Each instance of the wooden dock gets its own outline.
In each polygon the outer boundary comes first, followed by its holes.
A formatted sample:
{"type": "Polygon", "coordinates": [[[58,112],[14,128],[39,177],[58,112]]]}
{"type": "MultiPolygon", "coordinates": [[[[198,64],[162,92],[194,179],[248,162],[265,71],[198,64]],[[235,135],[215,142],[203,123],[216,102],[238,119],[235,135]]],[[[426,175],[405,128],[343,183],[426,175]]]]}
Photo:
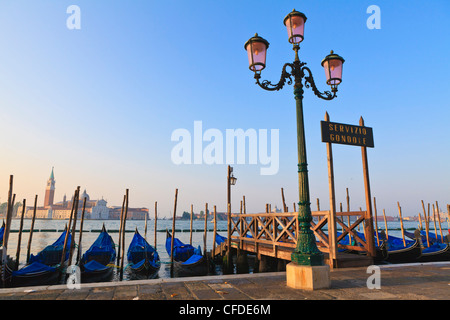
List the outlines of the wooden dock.
{"type": "MultiPolygon", "coordinates": [[[[212,255],[223,255],[227,252],[228,247],[248,253],[255,254],[260,258],[262,256],[289,261],[297,243],[298,224],[296,212],[282,213],[266,213],[256,214],[231,214],[229,237],[230,241],[226,241],[220,245],[213,248],[212,255]]],[[[327,228],[330,217],[330,211],[313,211],[312,215],[314,219],[311,224],[317,241],[317,246],[324,254],[325,261],[332,268],[357,267],[373,265],[373,258],[369,253],[367,243],[363,237],[359,236],[355,229],[359,224],[365,221],[366,211],[338,212],[335,217],[337,224],[342,230],[339,236],[329,237],[327,228]],[[353,239],[348,245],[340,244],[341,240],[349,236],[353,239]],[[341,249],[351,250],[360,254],[350,254],[338,251],[341,249]]]]}

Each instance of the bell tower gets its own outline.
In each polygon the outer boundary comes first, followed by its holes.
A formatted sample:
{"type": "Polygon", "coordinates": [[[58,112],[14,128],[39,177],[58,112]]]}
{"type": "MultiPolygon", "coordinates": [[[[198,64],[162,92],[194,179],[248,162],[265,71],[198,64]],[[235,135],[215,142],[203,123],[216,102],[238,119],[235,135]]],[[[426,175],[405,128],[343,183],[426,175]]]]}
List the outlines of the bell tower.
{"type": "Polygon", "coordinates": [[[53,166],[52,169],[50,177],[47,182],[46,190],[45,192],[44,207],[47,208],[53,205],[55,189],[55,181],[54,177],[53,166]]]}

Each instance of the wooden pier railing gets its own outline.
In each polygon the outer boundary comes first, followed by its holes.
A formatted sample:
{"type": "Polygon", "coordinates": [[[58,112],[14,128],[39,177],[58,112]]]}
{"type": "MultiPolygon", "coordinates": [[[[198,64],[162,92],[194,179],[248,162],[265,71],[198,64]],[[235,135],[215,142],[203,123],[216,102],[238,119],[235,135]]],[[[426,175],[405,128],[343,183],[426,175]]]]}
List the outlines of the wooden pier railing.
{"type": "MultiPolygon", "coordinates": [[[[296,247],[298,230],[297,212],[289,212],[287,213],[269,213],[247,214],[231,214],[231,246],[249,252],[291,261],[291,254],[296,247]]],[[[330,219],[330,211],[312,211],[312,217],[311,228],[314,232],[319,250],[327,254],[329,263],[332,267],[336,265],[337,253],[338,249],[346,249],[356,251],[363,253],[368,252],[367,237],[358,235],[356,228],[365,221],[366,211],[337,212],[335,217],[337,234],[334,238],[328,232],[328,227],[330,219]],[[346,241],[347,236],[350,240],[346,241]]],[[[226,246],[223,245],[214,249],[213,254],[217,254],[222,250],[226,250],[226,246]]]]}

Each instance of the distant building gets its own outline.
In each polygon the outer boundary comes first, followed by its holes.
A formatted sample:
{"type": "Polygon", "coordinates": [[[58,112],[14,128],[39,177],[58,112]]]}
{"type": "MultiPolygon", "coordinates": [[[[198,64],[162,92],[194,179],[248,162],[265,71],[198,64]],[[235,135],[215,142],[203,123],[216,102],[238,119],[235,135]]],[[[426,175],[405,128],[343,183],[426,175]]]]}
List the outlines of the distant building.
{"type": "MultiPolygon", "coordinates": [[[[149,210],[150,209],[144,208],[128,208],[127,211],[127,220],[144,220],[146,215],[147,215],[148,218],[149,210]]],[[[109,208],[110,210],[109,214],[110,218],[108,219],[120,219],[121,214],[122,210],[122,207],[114,206],[116,207],[109,208]]]]}
{"type": "MultiPolygon", "coordinates": [[[[52,167],[51,175],[47,182],[44,201],[44,206],[36,208],[36,218],[41,219],[69,219],[72,211],[73,201],[73,195],[71,200],[68,202],[65,194],[62,201],[54,203],[55,187],[54,169],[52,167]]],[[[81,219],[84,201],[86,198],[85,213],[85,219],[97,219],[101,220],[114,219],[120,219],[121,207],[107,207],[107,201],[102,198],[101,200],[91,200],[85,189],[81,195],[80,194],[77,212],[77,219],[81,219]]],[[[149,209],[145,208],[128,208],[127,219],[136,220],[144,220],[146,215],[148,216],[149,209]]],[[[34,209],[34,206],[27,206],[25,213],[25,218],[32,218],[34,209]]],[[[20,208],[18,212],[21,212],[21,206],[20,208]]]]}
{"type": "Polygon", "coordinates": [[[44,208],[49,208],[53,205],[55,189],[55,181],[54,177],[53,166],[49,180],[48,178],[45,194],[44,203],[44,208]]]}

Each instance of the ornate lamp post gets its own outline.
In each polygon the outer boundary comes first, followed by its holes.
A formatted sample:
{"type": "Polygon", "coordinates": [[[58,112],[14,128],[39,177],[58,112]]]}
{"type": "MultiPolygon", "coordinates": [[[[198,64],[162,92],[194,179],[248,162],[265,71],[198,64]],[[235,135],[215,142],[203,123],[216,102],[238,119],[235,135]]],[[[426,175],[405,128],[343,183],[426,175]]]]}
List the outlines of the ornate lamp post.
{"type": "Polygon", "coordinates": [[[303,266],[324,266],[323,254],[317,247],[315,237],[310,227],[312,219],[310,204],[310,198],[308,176],[302,100],[304,91],[302,87],[311,88],[317,97],[326,100],[335,99],[338,86],[342,81],[342,70],[344,59],[332,51],[321,63],[325,70],[327,84],[331,86],[331,91],[320,92],[315,85],[311,70],[307,67],[305,62],[299,60],[298,52],[300,48],[299,44],[304,40],[304,26],[307,19],[304,14],[294,10],[284,18],[284,23],[287,28],[289,42],[293,44],[293,49],[295,53],[294,63],[286,63],[282,69],[281,79],[276,85],[267,80],[260,81],[262,71],[266,65],[266,55],[269,45],[268,41],[257,35],[249,39],[244,46],[248,54],[250,70],[254,71],[256,82],[261,88],[271,91],[277,91],[283,88],[286,83],[290,85],[294,82],[294,94],[296,102],[297,126],[299,196],[298,213],[299,232],[297,236],[297,246],[290,259],[296,264],[303,266]]]}
{"type": "Polygon", "coordinates": [[[238,179],[234,177],[233,173],[233,169],[232,167],[228,165],[227,174],[227,263],[226,268],[227,268],[226,272],[230,272],[231,267],[232,263],[231,258],[231,185],[235,185],[237,180],[238,179]]]}

